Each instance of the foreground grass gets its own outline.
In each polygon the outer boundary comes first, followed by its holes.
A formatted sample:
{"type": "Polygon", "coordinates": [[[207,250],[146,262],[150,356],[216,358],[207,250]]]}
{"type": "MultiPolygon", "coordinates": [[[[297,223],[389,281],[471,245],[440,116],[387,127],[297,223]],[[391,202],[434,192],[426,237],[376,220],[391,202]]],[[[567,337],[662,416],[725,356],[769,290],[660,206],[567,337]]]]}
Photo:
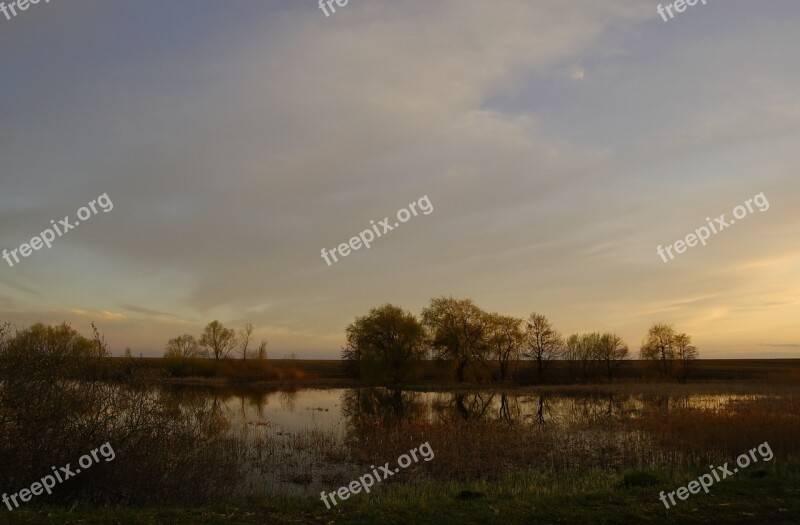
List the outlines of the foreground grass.
{"type": "Polygon", "coordinates": [[[674,491],[708,470],[642,471],[612,474],[593,471],[581,473],[553,475],[532,472],[495,481],[462,483],[444,482],[407,486],[379,486],[370,494],[358,494],[328,511],[319,499],[277,498],[254,500],[246,503],[200,507],[157,507],[135,508],[95,507],[77,505],[72,508],[20,508],[11,513],[4,509],[2,523],[17,524],[265,524],[434,524],[438,525],[459,524],[574,523],[597,524],[658,523],[744,523],[749,524],[796,523],[800,516],[800,462],[796,461],[780,465],[774,460],[768,464],[753,465],[714,485],[709,494],[701,492],[667,510],[657,497],[660,491],[674,491]]]}

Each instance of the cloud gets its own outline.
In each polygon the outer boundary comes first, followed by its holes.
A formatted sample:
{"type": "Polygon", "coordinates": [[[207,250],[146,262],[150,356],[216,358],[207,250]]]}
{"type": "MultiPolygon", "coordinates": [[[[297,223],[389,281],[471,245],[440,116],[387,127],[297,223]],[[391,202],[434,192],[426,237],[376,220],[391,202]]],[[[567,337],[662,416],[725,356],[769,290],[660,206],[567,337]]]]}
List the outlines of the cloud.
{"type": "Polygon", "coordinates": [[[161,312],[124,303],[120,303],[118,306],[129,311],[146,315],[154,317],[166,317],[176,319],[180,317],[174,314],[161,312]]]}
{"type": "Polygon", "coordinates": [[[311,6],[243,2],[237,10],[209,5],[202,16],[190,1],[173,1],[153,25],[149,6],[133,4],[123,17],[109,2],[91,4],[92,18],[74,15],[68,29],[49,24],[39,47],[5,60],[0,87],[18,96],[1,102],[5,191],[0,197],[0,241],[15,247],[52,218],[66,215],[104,191],[114,198],[115,212],[81,227],[20,268],[11,287],[26,294],[0,303],[31,318],[57,319],[70,306],[72,315],[112,320],[115,341],[157,349],[196,320],[249,321],[275,334],[278,354],[289,348],[335,357],[348,321],[387,300],[418,311],[430,297],[442,294],[474,297],[481,306],[517,315],[543,309],[563,331],[610,328],[638,341],[654,317],[700,332],[699,344],[726,342],[733,332],[756,348],[766,329],[789,341],[798,334],[789,321],[799,310],[792,296],[799,273],[786,245],[797,222],[797,127],[800,117],[795,56],[797,33],[780,9],[737,4],[722,18],[709,9],[678,25],[664,24],[639,0],[573,1],[408,0],[357,3],[327,19],[311,6]],[[757,191],[767,192],[771,210],[665,266],[654,248],[694,230],[708,214],[724,211],[757,191]],[[318,255],[426,193],[436,210],[329,269],[318,255]],[[781,270],[780,279],[763,278],[766,269],[781,270]],[[785,260],[779,267],[752,266],[785,260]]]}
{"type": "Polygon", "coordinates": [[[0,279],[0,284],[13,289],[24,292],[27,294],[38,297],[42,297],[41,293],[33,289],[26,286],[3,279],[0,279]]]}
{"type": "Polygon", "coordinates": [[[79,309],[71,309],[67,311],[71,312],[70,313],[84,317],[98,318],[100,319],[112,321],[122,321],[128,319],[124,314],[111,312],[106,310],[96,312],[92,312],[79,309]]]}

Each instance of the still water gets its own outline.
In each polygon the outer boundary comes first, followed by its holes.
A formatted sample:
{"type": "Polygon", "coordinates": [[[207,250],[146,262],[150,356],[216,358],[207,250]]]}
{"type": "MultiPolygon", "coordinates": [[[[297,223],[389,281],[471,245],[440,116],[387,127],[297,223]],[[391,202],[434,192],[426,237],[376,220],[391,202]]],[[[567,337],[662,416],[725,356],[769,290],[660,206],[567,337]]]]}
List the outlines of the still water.
{"type": "Polygon", "coordinates": [[[670,395],[647,393],[557,393],[472,391],[468,393],[404,391],[381,388],[242,391],[182,387],[174,390],[184,400],[188,395],[210,407],[234,437],[247,444],[242,455],[246,474],[241,491],[248,494],[283,493],[314,496],[322,490],[333,489],[369,471],[371,465],[395,461],[398,455],[428,441],[437,457],[429,463],[415,465],[389,481],[393,483],[412,483],[429,479],[489,479],[524,469],[559,470],[596,468],[606,470],[671,465],[702,465],[763,441],[765,436],[752,429],[752,415],[797,409],[797,395],[688,393],[670,395]]]}

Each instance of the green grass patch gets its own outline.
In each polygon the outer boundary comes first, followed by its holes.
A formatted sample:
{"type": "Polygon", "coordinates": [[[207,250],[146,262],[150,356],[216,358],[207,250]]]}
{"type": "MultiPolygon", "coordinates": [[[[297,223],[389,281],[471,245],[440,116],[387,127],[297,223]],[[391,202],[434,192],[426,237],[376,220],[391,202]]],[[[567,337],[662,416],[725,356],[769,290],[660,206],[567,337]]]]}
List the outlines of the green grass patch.
{"type": "Polygon", "coordinates": [[[308,523],[331,524],[427,524],[436,525],[538,523],[628,524],[709,523],[792,523],[800,513],[800,461],[781,465],[771,464],[738,474],[713,485],[709,494],[699,493],[667,510],[658,499],[659,491],[671,492],[706,472],[700,470],[656,471],[632,471],[616,474],[595,471],[555,474],[532,472],[507,477],[496,481],[440,482],[411,485],[379,485],[369,494],[358,494],[328,510],[320,500],[282,497],[260,499],[232,504],[198,507],[126,508],[77,505],[73,508],[21,508],[11,512],[5,510],[4,523],[15,524],[193,524],[291,524],[308,523]]]}

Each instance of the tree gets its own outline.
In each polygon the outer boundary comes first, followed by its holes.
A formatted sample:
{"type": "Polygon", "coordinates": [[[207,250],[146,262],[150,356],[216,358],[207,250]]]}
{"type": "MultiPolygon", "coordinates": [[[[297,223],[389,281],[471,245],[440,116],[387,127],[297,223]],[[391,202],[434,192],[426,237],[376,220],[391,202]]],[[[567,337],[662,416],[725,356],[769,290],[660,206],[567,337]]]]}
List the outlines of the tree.
{"type": "Polygon", "coordinates": [[[23,382],[46,378],[43,382],[50,383],[50,377],[57,375],[80,377],[91,372],[87,365],[98,358],[108,357],[105,347],[100,345],[97,340],[84,337],[69,325],[65,323],[55,326],[47,326],[41,323],[37,323],[27,328],[17,330],[14,336],[5,341],[9,331],[6,326],[1,330],[3,339],[0,343],[0,377],[7,378],[11,376],[23,382]]]}
{"type": "MultiPolygon", "coordinates": [[[[53,491],[51,502],[58,504],[74,501],[104,500],[151,501],[170,493],[180,500],[206,495],[224,497],[233,491],[230,482],[246,471],[245,465],[232,455],[228,426],[216,424],[207,402],[191,396],[176,398],[173,393],[145,387],[153,377],[144,370],[123,374],[115,367],[96,366],[106,354],[102,338],[83,337],[68,325],[48,326],[37,324],[19,331],[6,342],[0,341],[0,457],[3,491],[28,484],[32,474],[45,471],[87,451],[90,443],[98,447],[106,462],[116,458],[115,469],[94,468],[89,483],[72,484],[66,491],[53,491]],[[152,476],[163,465],[169,465],[169,476],[152,476]],[[113,383],[108,382],[109,373],[114,375],[113,383]]],[[[129,366],[126,371],[131,372],[137,367],[129,366]]],[[[101,461],[94,449],[95,461],[101,461]]]]}
{"type": "Polygon", "coordinates": [[[602,336],[596,332],[584,334],[581,336],[578,355],[580,364],[582,382],[588,382],[592,381],[596,378],[598,371],[598,364],[599,348],[602,336]]]}
{"type": "Polygon", "coordinates": [[[110,353],[104,335],[99,330],[93,321],[91,324],[93,335],[92,342],[94,347],[92,353],[92,357],[110,357],[110,353]]]}
{"type": "MultiPolygon", "coordinates": [[[[604,346],[614,342],[609,334],[602,334],[594,332],[585,334],[571,334],[567,340],[562,357],[569,360],[570,368],[573,379],[578,379],[583,382],[587,382],[595,380],[601,370],[601,365],[606,364],[606,359],[612,359],[612,354],[610,350],[606,351],[604,346]]],[[[613,366],[612,371],[617,367],[613,366]]]]}
{"type": "Polygon", "coordinates": [[[267,339],[263,339],[260,343],[256,352],[257,359],[262,360],[268,359],[267,358],[267,339]]]}
{"type": "Polygon", "coordinates": [[[5,323],[0,324],[0,352],[2,352],[8,342],[8,337],[11,332],[12,328],[11,324],[7,322],[3,322],[5,323]]]}
{"type": "Polygon", "coordinates": [[[675,331],[671,324],[660,323],[655,323],[650,328],[647,336],[643,342],[640,351],[640,358],[644,360],[648,360],[654,364],[662,377],[666,377],[671,371],[676,356],[675,351],[675,331]]]}
{"type": "MultiPolygon", "coordinates": [[[[201,355],[200,345],[193,335],[188,334],[184,334],[168,341],[165,349],[164,358],[182,359],[187,358],[195,358],[201,355]]],[[[130,349],[126,349],[126,356],[130,357],[130,349]]]]}
{"type": "Polygon", "coordinates": [[[526,344],[528,351],[522,354],[535,360],[537,365],[538,379],[541,382],[544,373],[550,361],[556,359],[563,351],[564,343],[562,337],[553,327],[550,321],[543,315],[534,312],[529,317],[526,328],[526,344]]]}
{"type": "Polygon", "coordinates": [[[696,347],[691,344],[691,337],[685,333],[677,333],[671,324],[656,323],[649,330],[648,335],[643,342],[640,352],[640,358],[650,361],[656,365],[662,377],[674,376],[680,381],[686,381],[691,363],[696,360],[699,354],[696,347]]]}
{"type": "Polygon", "coordinates": [[[358,369],[362,378],[365,374],[371,377],[389,376],[395,384],[406,378],[412,365],[425,356],[424,329],[414,315],[396,306],[387,304],[380,307],[371,309],[367,315],[358,318],[346,328],[348,354],[342,357],[358,357],[358,369]]]}
{"type": "Polygon", "coordinates": [[[518,361],[521,349],[525,340],[525,335],[521,327],[523,319],[494,313],[487,314],[487,343],[493,356],[497,359],[500,367],[500,379],[504,380],[509,376],[510,363],[518,361]]]}
{"type": "Polygon", "coordinates": [[[250,323],[246,323],[244,327],[239,331],[239,352],[242,356],[242,360],[246,360],[247,357],[249,344],[252,337],[253,329],[253,325],[250,323]]]}
{"type": "Polygon", "coordinates": [[[475,305],[470,299],[458,300],[451,297],[439,297],[431,300],[431,304],[422,311],[422,321],[427,330],[432,348],[440,358],[451,360],[455,363],[456,371],[456,379],[459,383],[464,381],[466,368],[474,362],[484,362],[486,354],[487,317],[486,313],[475,305]]]}
{"type": "Polygon", "coordinates": [[[200,340],[200,345],[204,347],[207,355],[212,356],[217,360],[223,358],[227,358],[236,345],[236,335],[233,329],[225,328],[219,321],[215,320],[207,325],[200,340]]]}
{"type": "Polygon", "coordinates": [[[699,354],[697,348],[691,344],[691,337],[685,333],[679,333],[681,334],[676,334],[674,342],[675,351],[678,364],[677,368],[678,380],[682,382],[688,378],[689,368],[691,363],[696,360],[699,354]]]}
{"type": "Polygon", "coordinates": [[[580,369],[579,369],[582,352],[582,340],[580,334],[575,333],[570,335],[566,340],[562,354],[562,358],[566,361],[569,369],[570,379],[574,381],[580,378],[580,369]]]}
{"type": "Polygon", "coordinates": [[[346,375],[356,379],[361,379],[361,355],[360,348],[347,345],[341,349],[341,354],[342,366],[346,375]]]}
{"type": "Polygon", "coordinates": [[[609,382],[613,381],[613,374],[619,367],[624,360],[628,358],[629,352],[629,348],[618,335],[610,333],[604,333],[600,338],[599,342],[597,358],[603,363],[609,382]]]}

